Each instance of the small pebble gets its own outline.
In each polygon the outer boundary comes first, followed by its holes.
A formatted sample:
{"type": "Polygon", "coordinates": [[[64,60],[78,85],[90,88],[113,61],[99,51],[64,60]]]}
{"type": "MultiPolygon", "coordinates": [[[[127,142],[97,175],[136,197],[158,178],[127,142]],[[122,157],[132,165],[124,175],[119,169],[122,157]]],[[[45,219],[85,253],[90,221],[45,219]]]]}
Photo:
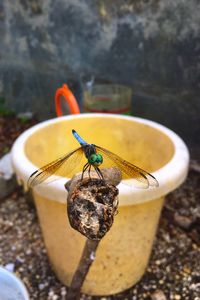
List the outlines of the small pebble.
{"type": "Polygon", "coordinates": [[[90,259],[93,261],[94,260],[96,256],[95,252],[92,252],[90,256],[90,259]]]}
{"type": "Polygon", "coordinates": [[[61,296],[64,297],[66,296],[67,292],[66,291],[66,287],[62,287],[61,290],[61,296]]]}
{"type": "Polygon", "coordinates": [[[26,254],[28,255],[32,254],[32,250],[31,249],[27,249],[29,250],[26,250],[26,254]]]}
{"type": "Polygon", "coordinates": [[[154,300],[167,300],[167,299],[163,291],[161,290],[157,290],[151,295],[151,299],[154,300]]]}
{"type": "Polygon", "coordinates": [[[191,272],[190,268],[184,267],[183,270],[184,273],[190,274],[191,272]]]}
{"type": "Polygon", "coordinates": [[[193,222],[192,218],[191,218],[184,216],[181,215],[177,213],[175,213],[174,218],[175,223],[181,228],[187,230],[190,228],[193,222]]]}
{"type": "Polygon", "coordinates": [[[48,294],[48,300],[57,300],[58,299],[58,295],[55,294],[53,290],[50,290],[48,294]]]}
{"type": "Polygon", "coordinates": [[[9,272],[13,272],[15,267],[15,264],[13,263],[9,263],[5,265],[6,270],[11,271],[9,272]]]}
{"type": "Polygon", "coordinates": [[[167,233],[166,232],[163,236],[163,237],[168,244],[170,241],[170,235],[167,233]]]}
{"type": "Polygon", "coordinates": [[[181,298],[182,297],[178,294],[175,294],[174,297],[175,300],[180,300],[181,298]]]}
{"type": "Polygon", "coordinates": [[[190,285],[191,290],[197,290],[199,288],[200,290],[200,283],[196,283],[195,285],[194,283],[190,285]]]}
{"type": "Polygon", "coordinates": [[[45,288],[45,284],[42,283],[38,285],[39,290],[43,290],[45,288]]]}
{"type": "Polygon", "coordinates": [[[161,280],[159,280],[159,284],[162,285],[164,284],[164,282],[161,278],[161,280]]]}
{"type": "Polygon", "coordinates": [[[16,259],[16,261],[20,263],[24,263],[25,260],[26,259],[19,256],[17,256],[16,259]]]}

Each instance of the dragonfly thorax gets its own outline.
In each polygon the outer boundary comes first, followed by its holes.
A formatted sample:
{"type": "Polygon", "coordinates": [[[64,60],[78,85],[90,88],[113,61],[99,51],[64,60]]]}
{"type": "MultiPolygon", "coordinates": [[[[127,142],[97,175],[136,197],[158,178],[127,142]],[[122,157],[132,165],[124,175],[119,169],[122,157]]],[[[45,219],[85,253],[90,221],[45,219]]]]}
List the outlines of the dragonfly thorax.
{"type": "Polygon", "coordinates": [[[97,153],[90,155],[88,158],[88,163],[93,166],[96,167],[97,167],[103,163],[103,158],[101,154],[98,154],[97,153]]]}

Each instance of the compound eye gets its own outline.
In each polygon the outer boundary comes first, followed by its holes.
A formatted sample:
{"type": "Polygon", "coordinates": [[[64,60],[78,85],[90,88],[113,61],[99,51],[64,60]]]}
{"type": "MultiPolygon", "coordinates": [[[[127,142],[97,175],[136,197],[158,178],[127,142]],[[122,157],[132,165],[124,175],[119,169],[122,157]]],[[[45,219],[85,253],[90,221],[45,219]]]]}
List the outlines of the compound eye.
{"type": "Polygon", "coordinates": [[[96,162],[97,156],[96,154],[92,154],[89,158],[89,162],[92,164],[96,162]]]}
{"type": "Polygon", "coordinates": [[[103,158],[101,154],[97,154],[97,161],[98,163],[102,163],[103,162],[103,158]]]}

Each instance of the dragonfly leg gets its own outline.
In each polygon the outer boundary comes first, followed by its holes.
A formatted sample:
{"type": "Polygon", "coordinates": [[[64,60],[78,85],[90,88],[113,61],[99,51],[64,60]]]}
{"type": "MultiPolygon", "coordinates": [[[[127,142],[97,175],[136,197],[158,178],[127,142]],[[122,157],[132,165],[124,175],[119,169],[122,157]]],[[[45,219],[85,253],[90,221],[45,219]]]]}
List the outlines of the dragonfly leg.
{"type": "Polygon", "coordinates": [[[102,173],[98,167],[95,167],[95,171],[96,171],[100,179],[104,180],[102,173]]]}
{"type": "Polygon", "coordinates": [[[89,177],[91,180],[90,173],[91,169],[91,165],[89,165],[89,170],[88,171],[89,177]]]}
{"type": "Polygon", "coordinates": [[[83,177],[85,172],[90,165],[89,163],[86,163],[83,168],[82,173],[81,180],[83,180],[83,177]]]}

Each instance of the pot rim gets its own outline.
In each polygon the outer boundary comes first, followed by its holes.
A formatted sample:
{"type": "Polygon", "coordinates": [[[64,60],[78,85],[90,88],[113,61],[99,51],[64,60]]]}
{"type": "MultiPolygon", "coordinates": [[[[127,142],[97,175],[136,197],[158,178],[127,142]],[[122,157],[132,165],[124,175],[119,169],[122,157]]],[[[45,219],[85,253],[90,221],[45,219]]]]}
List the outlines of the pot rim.
{"type": "MultiPolygon", "coordinates": [[[[189,152],[187,147],[181,138],[171,130],[164,126],[156,122],[138,117],[98,113],[85,113],[81,114],[64,116],[47,120],[35,125],[27,130],[18,137],[14,143],[11,152],[13,166],[17,174],[18,181],[27,189],[27,181],[30,175],[38,168],[29,160],[25,154],[24,147],[27,138],[36,131],[41,129],[51,124],[66,120],[84,118],[115,118],[128,120],[148,125],[160,131],[170,139],[174,146],[174,153],[170,161],[165,165],[156,171],[151,173],[155,176],[159,183],[159,187],[157,188],[139,189],[123,184],[126,180],[124,180],[118,185],[121,201],[120,205],[130,205],[148,201],[162,197],[178,187],[185,179],[188,173],[189,157],[189,152]],[[130,192],[132,195],[132,201],[130,201],[130,192]]],[[[70,178],[62,178],[48,185],[39,185],[34,188],[35,191],[46,198],[52,199],[66,204],[66,195],[67,191],[65,190],[64,185],[70,178]]]]}

